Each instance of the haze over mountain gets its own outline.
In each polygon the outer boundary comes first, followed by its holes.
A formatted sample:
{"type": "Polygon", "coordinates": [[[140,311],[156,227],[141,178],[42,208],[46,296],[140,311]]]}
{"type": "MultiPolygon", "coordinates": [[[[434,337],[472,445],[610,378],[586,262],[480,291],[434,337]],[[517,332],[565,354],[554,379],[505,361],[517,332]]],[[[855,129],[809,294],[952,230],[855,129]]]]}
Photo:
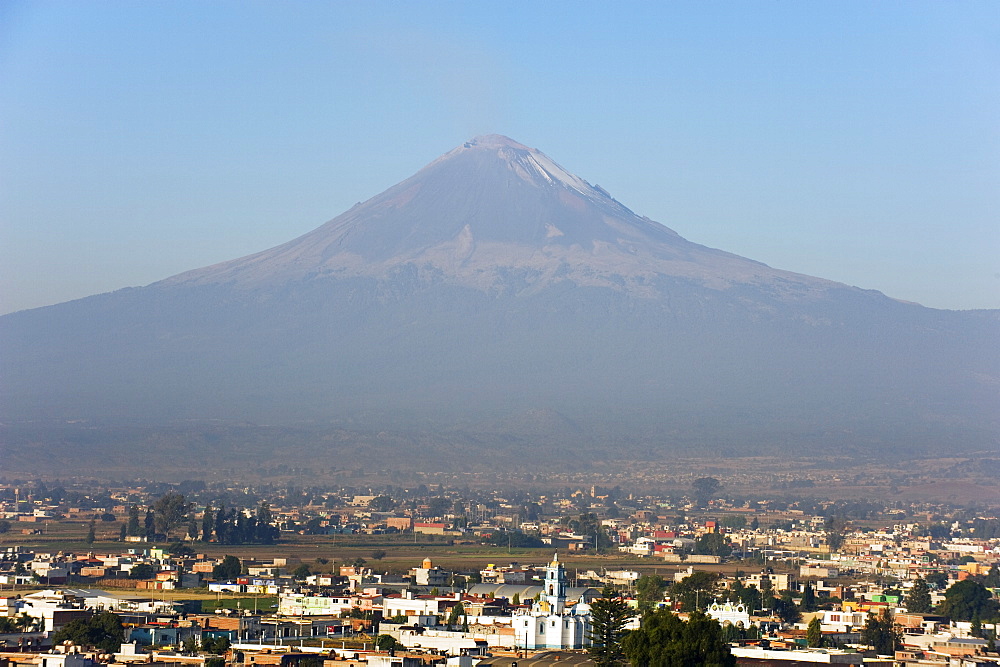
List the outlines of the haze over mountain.
{"type": "Polygon", "coordinates": [[[0,336],[5,454],[23,466],[64,457],[93,462],[139,443],[157,442],[155,460],[243,456],[249,461],[270,458],[276,442],[301,455],[342,455],[364,445],[370,455],[442,465],[478,461],[512,464],[570,456],[579,463],[612,456],[659,457],[678,451],[922,451],[941,446],[969,451],[995,449],[998,437],[1000,311],[936,311],[867,290],[789,272],[688,241],[666,227],[632,212],[604,190],[568,172],[542,153],[500,135],[475,138],[436,160],[411,177],[293,241],[250,256],[187,272],[153,284],[0,317],[0,336]]]}

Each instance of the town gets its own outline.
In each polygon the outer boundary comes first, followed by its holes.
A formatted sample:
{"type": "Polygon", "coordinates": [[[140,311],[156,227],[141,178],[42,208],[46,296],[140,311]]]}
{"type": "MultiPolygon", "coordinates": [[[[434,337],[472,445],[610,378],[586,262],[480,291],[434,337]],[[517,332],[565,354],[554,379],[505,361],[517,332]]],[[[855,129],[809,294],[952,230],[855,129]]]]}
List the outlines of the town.
{"type": "Polygon", "coordinates": [[[639,496],[620,487],[560,488],[545,493],[431,486],[333,489],[212,485],[201,482],[123,484],[89,481],[53,484],[22,480],[0,486],[2,659],[11,664],[75,667],[116,663],[319,665],[320,660],[346,664],[423,664],[498,665],[601,660],[594,641],[606,620],[595,608],[621,608],[616,636],[641,632],[641,619],[668,612],[689,623],[711,621],[737,664],[996,664],[997,593],[1000,589],[1000,518],[988,509],[947,505],[805,500],[795,502],[737,499],[715,477],[699,477],[681,494],[639,496]]]}

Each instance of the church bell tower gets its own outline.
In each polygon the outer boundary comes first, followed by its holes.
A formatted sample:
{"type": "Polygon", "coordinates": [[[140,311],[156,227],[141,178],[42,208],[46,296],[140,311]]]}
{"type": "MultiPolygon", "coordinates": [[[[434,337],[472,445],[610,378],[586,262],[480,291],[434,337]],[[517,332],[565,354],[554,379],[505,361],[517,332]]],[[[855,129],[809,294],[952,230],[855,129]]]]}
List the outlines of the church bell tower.
{"type": "Polygon", "coordinates": [[[567,590],[567,583],[564,565],[558,561],[558,554],[556,553],[552,561],[546,568],[544,600],[548,603],[549,614],[561,614],[565,611],[565,607],[567,590]]]}

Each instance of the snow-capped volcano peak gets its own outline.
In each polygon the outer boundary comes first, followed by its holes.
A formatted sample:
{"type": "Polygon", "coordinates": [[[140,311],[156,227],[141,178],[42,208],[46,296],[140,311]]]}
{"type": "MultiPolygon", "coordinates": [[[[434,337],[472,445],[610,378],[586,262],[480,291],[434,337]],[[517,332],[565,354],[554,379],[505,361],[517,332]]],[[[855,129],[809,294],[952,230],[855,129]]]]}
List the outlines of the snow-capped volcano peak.
{"type": "Polygon", "coordinates": [[[513,170],[523,179],[530,182],[538,179],[547,184],[561,184],[589,197],[595,197],[603,199],[610,199],[607,193],[568,171],[542,152],[524,145],[506,136],[497,134],[476,136],[443,158],[453,157],[457,153],[472,150],[495,152],[513,170]]]}
{"type": "Polygon", "coordinates": [[[534,150],[504,135],[496,134],[488,134],[484,135],[479,135],[473,138],[464,144],[462,148],[471,148],[475,147],[486,148],[500,148],[505,147],[526,150],[534,150]]]}
{"type": "Polygon", "coordinates": [[[683,277],[721,288],[741,282],[756,282],[779,273],[759,263],[691,243],[664,226],[635,214],[600,188],[571,173],[542,152],[499,134],[476,136],[430,163],[416,174],[301,237],[261,253],[169,278],[166,283],[228,283],[258,286],[293,280],[311,280],[363,275],[383,280],[403,270],[412,271],[428,282],[444,280],[485,290],[507,289],[511,274],[529,276],[520,281],[534,288],[554,282],[569,281],[577,285],[604,286],[651,295],[650,284],[659,276],[683,277]]]}

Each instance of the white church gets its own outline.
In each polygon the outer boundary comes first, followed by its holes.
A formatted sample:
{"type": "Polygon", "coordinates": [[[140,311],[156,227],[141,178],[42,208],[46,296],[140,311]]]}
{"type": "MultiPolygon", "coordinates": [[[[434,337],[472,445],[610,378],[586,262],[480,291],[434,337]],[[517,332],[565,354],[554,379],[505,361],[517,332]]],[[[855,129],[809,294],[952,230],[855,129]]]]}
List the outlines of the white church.
{"type": "Polygon", "coordinates": [[[543,593],[540,600],[530,610],[516,612],[512,619],[513,626],[518,647],[524,649],[579,649],[590,645],[591,610],[589,605],[581,601],[567,609],[567,584],[565,568],[556,554],[552,562],[547,566],[543,593]]]}

